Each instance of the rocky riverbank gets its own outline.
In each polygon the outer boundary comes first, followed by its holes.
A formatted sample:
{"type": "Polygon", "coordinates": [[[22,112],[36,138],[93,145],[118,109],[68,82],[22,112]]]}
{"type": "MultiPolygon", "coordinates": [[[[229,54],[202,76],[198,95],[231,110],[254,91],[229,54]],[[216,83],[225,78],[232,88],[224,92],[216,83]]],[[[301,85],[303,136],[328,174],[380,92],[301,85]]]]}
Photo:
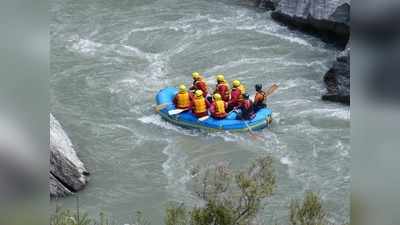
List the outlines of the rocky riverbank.
{"type": "Polygon", "coordinates": [[[81,190],[85,187],[88,181],[88,177],[89,173],[80,159],[79,159],[71,141],[59,122],[55,118],[51,113],[50,115],[50,145],[49,143],[50,152],[49,185],[50,195],[52,197],[63,197],[65,196],[81,190]]]}
{"type": "Polygon", "coordinates": [[[299,29],[305,32],[316,35],[325,41],[335,43],[338,47],[343,49],[346,46],[343,52],[339,53],[335,61],[329,71],[325,74],[323,79],[327,88],[327,93],[322,95],[322,100],[325,100],[350,104],[350,46],[349,42],[350,32],[350,0],[251,0],[254,6],[268,10],[272,10],[271,16],[274,20],[287,25],[291,28],[299,29]]]}
{"type": "Polygon", "coordinates": [[[345,50],[339,53],[333,65],[324,76],[323,78],[327,88],[327,93],[322,96],[322,100],[325,100],[337,102],[341,102],[345,104],[350,104],[350,46],[348,45],[345,50]]]}

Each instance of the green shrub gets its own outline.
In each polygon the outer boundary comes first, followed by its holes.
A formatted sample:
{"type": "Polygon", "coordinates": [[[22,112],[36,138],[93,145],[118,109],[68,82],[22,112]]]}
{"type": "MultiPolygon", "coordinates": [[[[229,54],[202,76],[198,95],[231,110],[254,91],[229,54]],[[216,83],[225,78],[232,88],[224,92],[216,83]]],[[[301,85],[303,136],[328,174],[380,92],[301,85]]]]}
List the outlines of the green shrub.
{"type": "MultiPolygon", "coordinates": [[[[187,221],[186,225],[247,225],[253,220],[257,213],[261,208],[261,201],[271,196],[276,186],[276,182],[271,157],[264,157],[256,160],[247,170],[240,171],[235,173],[225,161],[208,167],[204,171],[198,170],[195,175],[194,184],[195,193],[204,201],[204,205],[195,207],[189,210],[185,210],[189,213],[181,214],[181,221],[187,221]]],[[[175,224],[169,215],[171,215],[171,209],[167,209],[167,215],[166,224],[169,225],[175,224]]]]}
{"type": "Polygon", "coordinates": [[[292,201],[290,205],[290,210],[289,214],[290,224],[293,225],[323,225],[327,224],[326,213],[322,206],[321,200],[319,196],[312,192],[307,192],[304,199],[302,203],[297,200],[292,201]]]}
{"type": "Polygon", "coordinates": [[[80,215],[77,213],[75,213],[68,209],[64,210],[57,208],[55,214],[51,216],[50,221],[50,225],[91,225],[95,222],[94,221],[90,219],[86,213],[82,215],[80,215]]]}
{"type": "Polygon", "coordinates": [[[165,225],[185,225],[187,224],[186,215],[186,209],[184,208],[182,204],[181,205],[177,205],[173,203],[172,203],[166,207],[166,214],[165,221],[165,225]]]}
{"type": "MultiPolygon", "coordinates": [[[[194,191],[202,201],[197,206],[189,208],[182,203],[170,203],[165,210],[165,225],[247,225],[254,224],[254,220],[256,216],[263,207],[262,201],[271,196],[276,187],[276,179],[272,165],[273,163],[272,158],[268,156],[255,160],[248,169],[235,172],[231,169],[229,163],[221,162],[215,165],[211,165],[204,169],[197,168],[193,173],[193,185],[194,191]]],[[[307,192],[304,197],[303,201],[295,200],[291,201],[289,211],[289,225],[328,225],[327,218],[327,214],[322,206],[322,202],[319,196],[312,192],[307,192]]],[[[100,213],[100,217],[99,221],[89,218],[86,213],[81,214],[79,210],[79,199],[77,199],[77,208],[73,211],[67,209],[63,210],[57,207],[56,211],[51,217],[50,225],[117,225],[108,219],[104,213],[100,213]]],[[[136,219],[133,223],[135,225],[150,225],[141,212],[137,212],[136,219]]]]}

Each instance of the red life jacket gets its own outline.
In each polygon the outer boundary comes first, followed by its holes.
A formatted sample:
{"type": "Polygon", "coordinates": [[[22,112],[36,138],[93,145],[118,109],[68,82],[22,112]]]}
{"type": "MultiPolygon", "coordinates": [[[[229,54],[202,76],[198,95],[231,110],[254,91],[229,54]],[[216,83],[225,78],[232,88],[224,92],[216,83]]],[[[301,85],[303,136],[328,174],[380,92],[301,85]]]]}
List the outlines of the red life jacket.
{"type": "Polygon", "coordinates": [[[227,101],[229,101],[229,88],[227,84],[223,82],[216,85],[216,92],[220,94],[222,98],[222,100],[227,101]]]}
{"type": "Polygon", "coordinates": [[[206,97],[208,93],[208,87],[205,81],[201,80],[197,80],[199,81],[194,81],[194,85],[195,89],[200,90],[203,92],[203,96],[206,97]]]}
{"type": "Polygon", "coordinates": [[[241,115],[243,119],[250,119],[254,116],[254,112],[253,103],[248,99],[243,101],[240,107],[241,111],[241,115]]]}
{"type": "Polygon", "coordinates": [[[230,103],[233,106],[238,106],[240,102],[242,93],[241,94],[241,90],[238,88],[233,88],[231,92],[230,103]]]}

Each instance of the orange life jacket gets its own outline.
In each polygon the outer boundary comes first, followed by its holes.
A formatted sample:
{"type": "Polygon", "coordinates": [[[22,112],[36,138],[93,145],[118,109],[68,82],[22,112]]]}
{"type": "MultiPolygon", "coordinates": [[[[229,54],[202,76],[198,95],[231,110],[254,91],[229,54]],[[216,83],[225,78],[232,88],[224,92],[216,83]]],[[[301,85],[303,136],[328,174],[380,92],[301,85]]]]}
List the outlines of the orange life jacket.
{"type": "Polygon", "coordinates": [[[254,98],[254,104],[257,105],[264,103],[264,102],[266,99],[266,93],[263,91],[259,91],[261,92],[257,92],[254,98]]]}
{"type": "Polygon", "coordinates": [[[193,100],[193,109],[194,113],[203,113],[207,111],[207,106],[205,100],[205,98],[203,97],[195,97],[193,100]]]}
{"type": "Polygon", "coordinates": [[[190,100],[189,93],[187,92],[183,92],[185,93],[178,93],[176,97],[176,108],[184,109],[189,107],[190,105],[190,100]]]}
{"type": "Polygon", "coordinates": [[[226,114],[225,106],[225,102],[221,100],[219,100],[214,102],[215,106],[215,109],[214,116],[219,117],[225,117],[227,113],[226,114]]]}
{"type": "Polygon", "coordinates": [[[238,88],[240,90],[241,94],[239,97],[240,102],[242,99],[243,101],[243,96],[242,96],[246,91],[246,90],[245,86],[241,84],[238,88]]]}
{"type": "Polygon", "coordinates": [[[242,85],[242,84],[238,87],[241,92],[241,94],[242,94],[246,93],[246,89],[244,85],[242,85]]]}

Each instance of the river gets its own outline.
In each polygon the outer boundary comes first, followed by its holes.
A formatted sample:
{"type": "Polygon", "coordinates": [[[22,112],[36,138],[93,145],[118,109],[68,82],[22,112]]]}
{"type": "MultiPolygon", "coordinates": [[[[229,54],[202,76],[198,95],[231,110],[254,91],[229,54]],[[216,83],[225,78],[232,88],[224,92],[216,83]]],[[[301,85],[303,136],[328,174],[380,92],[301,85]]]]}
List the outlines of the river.
{"type": "MultiPolygon", "coordinates": [[[[120,223],[131,223],[136,210],[140,210],[155,224],[163,224],[164,207],[169,200],[182,201],[189,205],[195,204],[197,199],[188,186],[191,168],[195,165],[203,165],[220,160],[227,160],[236,168],[244,168],[258,155],[269,154],[274,158],[278,184],[276,192],[260,215],[268,221],[286,222],[290,198],[301,198],[306,190],[312,190],[320,193],[330,214],[331,222],[349,221],[350,197],[350,111],[348,106],[321,101],[320,97],[324,90],[322,76],[328,69],[335,57],[336,49],[314,37],[287,28],[271,20],[268,12],[239,4],[234,1],[192,0],[118,0],[114,1],[96,0],[53,0],[51,4],[51,77],[50,82],[51,110],[62,123],[78,150],[80,157],[91,173],[90,183],[85,190],[79,193],[80,201],[83,210],[95,215],[100,211],[106,212],[120,223]],[[240,79],[251,91],[255,83],[263,83],[265,87],[277,82],[281,88],[267,101],[273,112],[273,127],[257,132],[263,139],[252,139],[248,133],[231,133],[227,132],[207,133],[201,131],[184,129],[165,122],[153,110],[155,93],[165,86],[175,86],[182,82],[190,84],[192,71],[198,71],[204,74],[209,84],[213,86],[215,74],[223,73],[228,80],[240,79]]],[[[76,204],[74,196],[52,202],[53,206],[60,204],[65,207],[72,207],[76,204]]]]}

